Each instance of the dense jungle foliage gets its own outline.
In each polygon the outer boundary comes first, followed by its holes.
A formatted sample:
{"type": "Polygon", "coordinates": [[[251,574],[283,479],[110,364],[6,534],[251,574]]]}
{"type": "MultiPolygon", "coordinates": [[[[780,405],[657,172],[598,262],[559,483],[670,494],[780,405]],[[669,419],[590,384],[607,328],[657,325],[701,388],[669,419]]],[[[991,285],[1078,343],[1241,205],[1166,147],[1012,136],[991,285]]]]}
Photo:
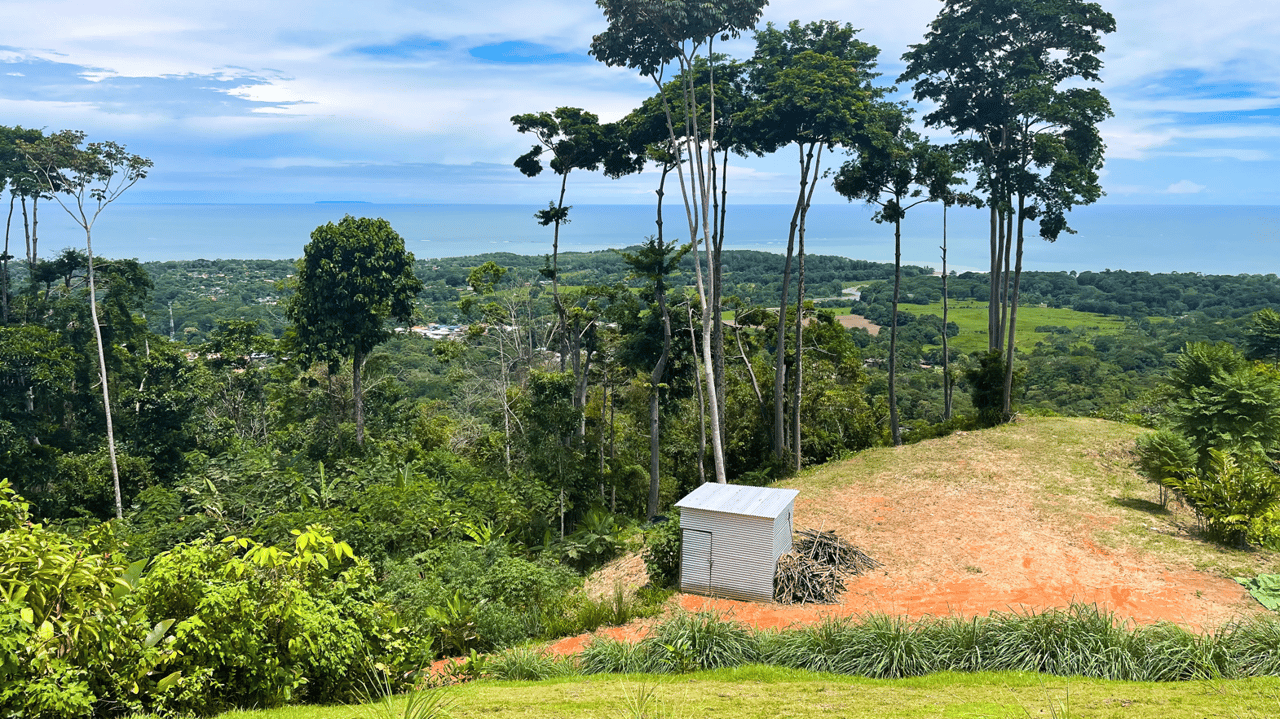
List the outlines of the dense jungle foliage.
{"type": "Polygon", "coordinates": [[[153,165],[114,142],[85,142],[84,132],[0,127],[0,181],[10,205],[0,277],[0,713],[36,717],[208,714],[229,708],[353,700],[371,684],[397,685],[432,660],[570,634],[657,611],[671,578],[677,526],[661,512],[706,480],[758,484],[868,448],[1007,421],[1018,411],[1097,415],[1158,427],[1140,450],[1147,475],[1197,508],[1209,538],[1276,547],[1280,424],[1280,280],[1275,275],[1226,277],[1128,272],[1036,273],[1021,269],[1024,237],[1069,234],[1066,212],[1100,197],[1101,123],[1112,111],[1096,87],[1101,39],[1116,23],[1093,2],[950,2],[906,60],[917,100],[947,100],[922,120],[953,133],[954,144],[935,147],[912,131],[911,110],[874,82],[878,49],[858,40],[853,26],[829,21],[755,29],[764,0],[701,3],[598,0],[610,28],[591,41],[595,59],[655,78],[659,93],[617,123],[569,106],[510,118],[535,144],[513,164],[532,179],[549,168],[560,195],[531,218],[548,230],[548,256],[487,255],[416,262],[387,221],[349,216],[315,229],[298,262],[245,260],[142,263],[92,255],[92,222],[153,165]],[[845,197],[872,203],[898,249],[906,211],[922,202],[979,205],[992,209],[992,273],[934,276],[931,269],[805,254],[804,219],[815,183],[834,174],[845,197]],[[691,245],[666,242],[661,224],[635,228],[635,245],[616,252],[558,253],[571,213],[570,172],[628,173],[653,169],[660,205],[677,171],[691,245]],[[786,255],[724,250],[728,191],[717,181],[731,154],[769,154],[795,145],[800,151],[799,200],[778,214],[791,228],[786,255]],[[637,597],[589,598],[581,576],[626,548],[639,549],[643,524],[654,586],[637,597]],[[79,213],[85,248],[40,253],[39,209],[79,213]],[[756,29],[756,49],[747,61],[704,52],[711,39],[756,29]],[[969,33],[998,25],[1005,53],[969,33]],[[820,159],[838,148],[851,158],[835,174],[820,159]],[[875,323],[847,329],[835,309],[875,323]]]}

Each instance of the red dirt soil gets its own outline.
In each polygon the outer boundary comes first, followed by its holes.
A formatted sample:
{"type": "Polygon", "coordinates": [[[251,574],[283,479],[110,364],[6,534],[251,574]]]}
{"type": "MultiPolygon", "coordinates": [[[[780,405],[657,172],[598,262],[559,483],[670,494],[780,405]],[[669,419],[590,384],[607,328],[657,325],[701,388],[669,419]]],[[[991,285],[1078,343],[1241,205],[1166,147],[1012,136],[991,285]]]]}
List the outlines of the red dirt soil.
{"type": "MultiPolygon", "coordinates": [[[[848,578],[844,599],[839,605],[786,605],[748,602],[681,594],[671,602],[685,611],[713,610],[756,628],[777,628],[817,622],[826,617],[879,613],[916,618],[927,616],[982,616],[994,611],[1033,611],[1068,607],[1073,603],[1097,604],[1123,621],[1145,624],[1167,621],[1203,632],[1265,610],[1231,579],[1196,570],[1186,558],[1156,556],[1119,541],[1117,549],[1098,545],[1098,533],[1134,519],[1132,510],[1064,495],[1052,495],[1046,507],[1046,492],[1012,472],[1007,456],[955,453],[946,460],[952,465],[906,478],[885,473],[853,485],[801,494],[796,503],[794,526],[831,529],[884,564],[870,574],[848,578]]],[[[631,566],[607,568],[602,575],[632,587],[644,582],[643,565],[631,556],[631,566]]],[[[596,634],[638,641],[656,621],[646,620],[596,634]]],[[[1185,536],[1188,532],[1174,520],[1153,517],[1139,531],[1185,536]]],[[[548,648],[556,654],[580,652],[592,634],[562,639],[548,648]]],[[[966,442],[961,434],[937,442],[966,442]]],[[[595,577],[588,588],[602,586],[595,577]]]]}

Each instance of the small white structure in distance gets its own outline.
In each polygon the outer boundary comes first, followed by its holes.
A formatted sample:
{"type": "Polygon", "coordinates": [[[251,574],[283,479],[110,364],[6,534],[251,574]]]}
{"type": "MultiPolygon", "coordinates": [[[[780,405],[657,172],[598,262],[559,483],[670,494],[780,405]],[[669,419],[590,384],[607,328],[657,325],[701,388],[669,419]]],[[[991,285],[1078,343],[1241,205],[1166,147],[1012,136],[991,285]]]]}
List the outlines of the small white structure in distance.
{"type": "Polygon", "coordinates": [[[792,515],[798,490],[711,483],[705,483],[675,504],[681,509],[680,521],[682,533],[680,591],[752,601],[773,601],[775,572],[778,558],[792,549],[792,515]]]}

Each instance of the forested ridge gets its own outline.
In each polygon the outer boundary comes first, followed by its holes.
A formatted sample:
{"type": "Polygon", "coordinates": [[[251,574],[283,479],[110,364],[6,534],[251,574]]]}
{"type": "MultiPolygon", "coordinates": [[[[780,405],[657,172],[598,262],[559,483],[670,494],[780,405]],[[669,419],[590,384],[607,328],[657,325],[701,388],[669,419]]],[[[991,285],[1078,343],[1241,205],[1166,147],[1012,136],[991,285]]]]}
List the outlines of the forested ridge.
{"type": "Polygon", "coordinates": [[[1073,0],[952,0],[903,60],[925,126],[951,138],[946,144],[919,135],[912,103],[893,101],[877,70],[878,50],[835,21],[757,27],[764,0],[709,2],[598,0],[609,27],[590,43],[594,59],[652,80],[654,95],[615,123],[573,106],[514,115],[510,123],[531,145],[512,164],[552,198],[529,219],[545,229],[548,253],[416,259],[386,219],[345,215],[298,239],[298,261],[220,260],[144,263],[94,254],[94,225],[110,221],[112,204],[151,172],[152,160],[79,132],[0,127],[0,183],[9,198],[0,287],[0,704],[7,714],[48,717],[210,713],[238,707],[355,700],[372,680],[397,689],[433,660],[578,633],[660,611],[678,567],[679,525],[671,503],[705,481],[762,485],[861,450],[989,427],[1031,412],[1100,416],[1156,428],[1137,447],[1146,475],[1194,506],[1205,538],[1235,546],[1280,547],[1280,313],[1277,275],[1210,276],[1129,271],[1038,273],[1021,266],[1027,238],[1068,241],[1070,210],[1100,198],[1101,123],[1112,111],[1096,86],[1103,38],[1116,24],[1099,5],[1073,0]],[[799,168],[785,254],[729,250],[733,198],[723,180],[734,157],[793,152],[799,168]],[[644,170],[655,184],[654,222],[616,252],[560,252],[571,223],[576,177],[596,171],[614,179],[644,170]],[[902,227],[925,202],[982,207],[990,214],[990,271],[947,272],[945,235],[938,269],[901,265],[902,227]],[[872,205],[896,260],[879,263],[806,253],[805,224],[815,186],[830,179],[841,196],[872,205]],[[637,596],[588,597],[581,577],[626,549],[643,552],[652,584],[637,596]],[[40,248],[39,215],[65,211],[85,234],[83,246],[40,248]],[[712,51],[717,38],[754,32],[755,53],[741,60],[712,51]],[[850,311],[874,325],[845,327],[850,311]]]}

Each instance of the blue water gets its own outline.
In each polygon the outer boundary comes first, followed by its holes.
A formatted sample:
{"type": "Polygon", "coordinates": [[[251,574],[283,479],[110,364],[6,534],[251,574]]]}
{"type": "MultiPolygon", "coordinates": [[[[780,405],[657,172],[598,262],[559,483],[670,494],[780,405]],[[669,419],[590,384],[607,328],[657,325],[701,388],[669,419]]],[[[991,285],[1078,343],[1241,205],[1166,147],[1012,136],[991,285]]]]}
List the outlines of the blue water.
{"type": "MultiPolygon", "coordinates": [[[[551,251],[551,229],[536,225],[533,205],[395,205],[328,203],[305,205],[170,205],[120,204],[107,207],[94,228],[94,252],[107,257],[133,257],[144,261],[231,258],[283,259],[300,256],[312,228],[347,215],[386,217],[406,240],[407,247],[420,259],[497,252],[538,255],[551,251]]],[[[1219,274],[1280,273],[1280,206],[1110,206],[1079,208],[1070,216],[1077,235],[1063,235],[1056,244],[1029,238],[1023,265],[1032,270],[1093,270],[1114,269],[1219,274]]],[[[807,252],[892,262],[892,226],[873,223],[867,206],[846,204],[813,206],[808,219],[807,252]]],[[[561,229],[562,251],[590,251],[630,245],[655,232],[652,207],[636,205],[583,205],[571,210],[572,223],[561,229]]],[[[728,248],[784,252],[791,207],[775,205],[730,205],[726,235],[728,248]]],[[[986,269],[989,233],[984,212],[952,208],[948,213],[949,269],[986,269]]],[[[923,205],[911,211],[903,225],[903,262],[940,267],[941,207],[923,205]]],[[[83,246],[83,234],[53,202],[41,204],[40,255],[50,257],[64,246],[83,246]]],[[[682,206],[666,207],[667,238],[688,236],[682,206]]],[[[11,253],[22,256],[21,229],[16,224],[11,232],[11,253]]]]}

